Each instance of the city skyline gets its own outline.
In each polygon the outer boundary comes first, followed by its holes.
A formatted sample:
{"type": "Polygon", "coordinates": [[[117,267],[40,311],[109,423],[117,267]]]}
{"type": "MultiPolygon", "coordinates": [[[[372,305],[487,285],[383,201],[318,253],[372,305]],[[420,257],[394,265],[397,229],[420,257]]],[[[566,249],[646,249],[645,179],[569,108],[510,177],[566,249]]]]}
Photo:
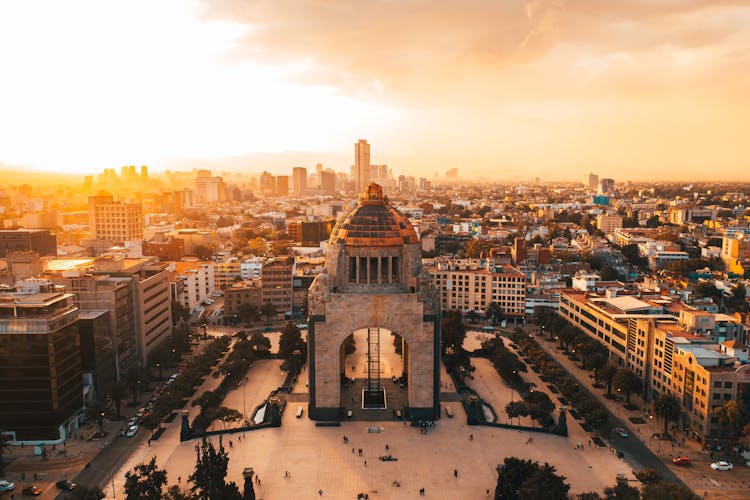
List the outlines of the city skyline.
{"type": "Polygon", "coordinates": [[[351,165],[351,143],[362,137],[375,147],[374,161],[390,165],[396,172],[427,177],[457,167],[463,177],[496,180],[577,180],[587,170],[618,179],[749,180],[743,139],[750,131],[744,117],[750,109],[743,93],[748,83],[749,8],[737,2],[676,1],[658,5],[638,1],[593,7],[579,2],[475,2],[459,10],[456,6],[329,3],[324,13],[313,2],[253,4],[230,0],[223,2],[133,2],[103,5],[95,2],[41,3],[48,16],[39,16],[39,4],[8,2],[0,7],[0,61],[7,75],[0,98],[4,118],[0,119],[0,161],[5,167],[84,174],[125,165],[148,165],[153,172],[183,167],[259,171],[320,163],[343,172],[351,165]]]}

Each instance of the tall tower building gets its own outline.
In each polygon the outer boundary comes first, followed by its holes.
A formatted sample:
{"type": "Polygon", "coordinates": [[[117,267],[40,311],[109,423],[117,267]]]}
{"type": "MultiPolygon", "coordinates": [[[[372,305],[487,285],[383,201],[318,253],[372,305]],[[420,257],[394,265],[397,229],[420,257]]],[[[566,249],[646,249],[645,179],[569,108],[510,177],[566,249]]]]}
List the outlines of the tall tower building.
{"type": "Polygon", "coordinates": [[[89,196],[89,230],[92,238],[110,240],[120,243],[127,241],[143,238],[143,214],[142,203],[129,203],[115,202],[110,194],[89,196]]]}
{"type": "Polygon", "coordinates": [[[288,196],[289,192],[289,176],[283,176],[281,175],[276,177],[276,194],[279,196],[288,196]]]}
{"type": "Polygon", "coordinates": [[[306,168],[302,167],[293,167],[293,190],[295,194],[300,194],[307,190],[307,172],[306,168]]]}
{"type": "Polygon", "coordinates": [[[370,178],[370,146],[366,140],[360,139],[355,145],[355,187],[357,192],[364,192],[369,184],[370,178]]]}

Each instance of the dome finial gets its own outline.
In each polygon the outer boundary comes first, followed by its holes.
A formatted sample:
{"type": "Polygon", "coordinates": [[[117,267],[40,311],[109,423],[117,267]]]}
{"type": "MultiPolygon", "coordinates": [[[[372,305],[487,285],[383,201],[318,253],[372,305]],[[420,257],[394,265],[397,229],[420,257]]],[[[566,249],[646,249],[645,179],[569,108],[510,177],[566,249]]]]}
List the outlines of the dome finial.
{"type": "Polygon", "coordinates": [[[364,195],[364,199],[369,200],[383,200],[383,190],[381,186],[375,183],[370,183],[367,187],[364,195]]]}

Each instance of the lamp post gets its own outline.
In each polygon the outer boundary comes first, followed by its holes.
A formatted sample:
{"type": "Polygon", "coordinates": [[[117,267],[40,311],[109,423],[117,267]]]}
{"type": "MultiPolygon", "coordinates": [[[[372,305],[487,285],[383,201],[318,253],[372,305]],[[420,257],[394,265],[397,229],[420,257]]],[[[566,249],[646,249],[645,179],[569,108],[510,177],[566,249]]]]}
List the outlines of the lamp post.
{"type": "MultiPolygon", "coordinates": [[[[514,400],[514,389],[512,383],[511,385],[511,402],[515,401],[514,400]]],[[[518,371],[514,370],[512,372],[515,376],[517,372],[518,371]]]]}

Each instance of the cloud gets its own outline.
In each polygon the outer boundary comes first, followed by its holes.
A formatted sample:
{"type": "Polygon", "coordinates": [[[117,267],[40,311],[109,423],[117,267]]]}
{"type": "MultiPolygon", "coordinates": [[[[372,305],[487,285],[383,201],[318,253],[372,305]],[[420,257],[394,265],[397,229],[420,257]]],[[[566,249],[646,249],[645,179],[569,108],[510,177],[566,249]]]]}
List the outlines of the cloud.
{"type": "MultiPolygon", "coordinates": [[[[584,57],[606,61],[617,56],[622,66],[633,65],[623,76],[622,86],[632,85],[641,78],[645,84],[651,83],[654,67],[636,66],[645,59],[666,66],[678,54],[690,50],[711,50],[714,61],[705,68],[710,69],[729,61],[732,52],[747,46],[750,10],[746,2],[726,0],[620,0],[612,2],[597,0],[465,0],[461,2],[419,0],[408,2],[392,0],[305,0],[289,1],[267,0],[224,0],[205,2],[203,14],[209,18],[229,19],[247,26],[248,32],[235,46],[230,57],[275,64],[306,60],[314,62],[304,70],[286,76],[297,82],[334,86],[351,95],[369,95],[374,81],[380,82],[381,93],[392,98],[403,98],[413,103],[443,97],[458,103],[492,94],[501,99],[509,81],[518,82],[510,89],[543,87],[543,92],[566,90],[565,81],[559,87],[537,86],[533,80],[543,74],[547,78],[564,79],[566,68],[572,67],[584,57]]],[[[659,70],[660,79],[678,78],[685,82],[685,67],[673,74],[666,67],[659,70]]],[[[573,82],[568,90],[574,91],[581,82],[573,82]]],[[[605,65],[604,72],[617,65],[605,65]]]]}

